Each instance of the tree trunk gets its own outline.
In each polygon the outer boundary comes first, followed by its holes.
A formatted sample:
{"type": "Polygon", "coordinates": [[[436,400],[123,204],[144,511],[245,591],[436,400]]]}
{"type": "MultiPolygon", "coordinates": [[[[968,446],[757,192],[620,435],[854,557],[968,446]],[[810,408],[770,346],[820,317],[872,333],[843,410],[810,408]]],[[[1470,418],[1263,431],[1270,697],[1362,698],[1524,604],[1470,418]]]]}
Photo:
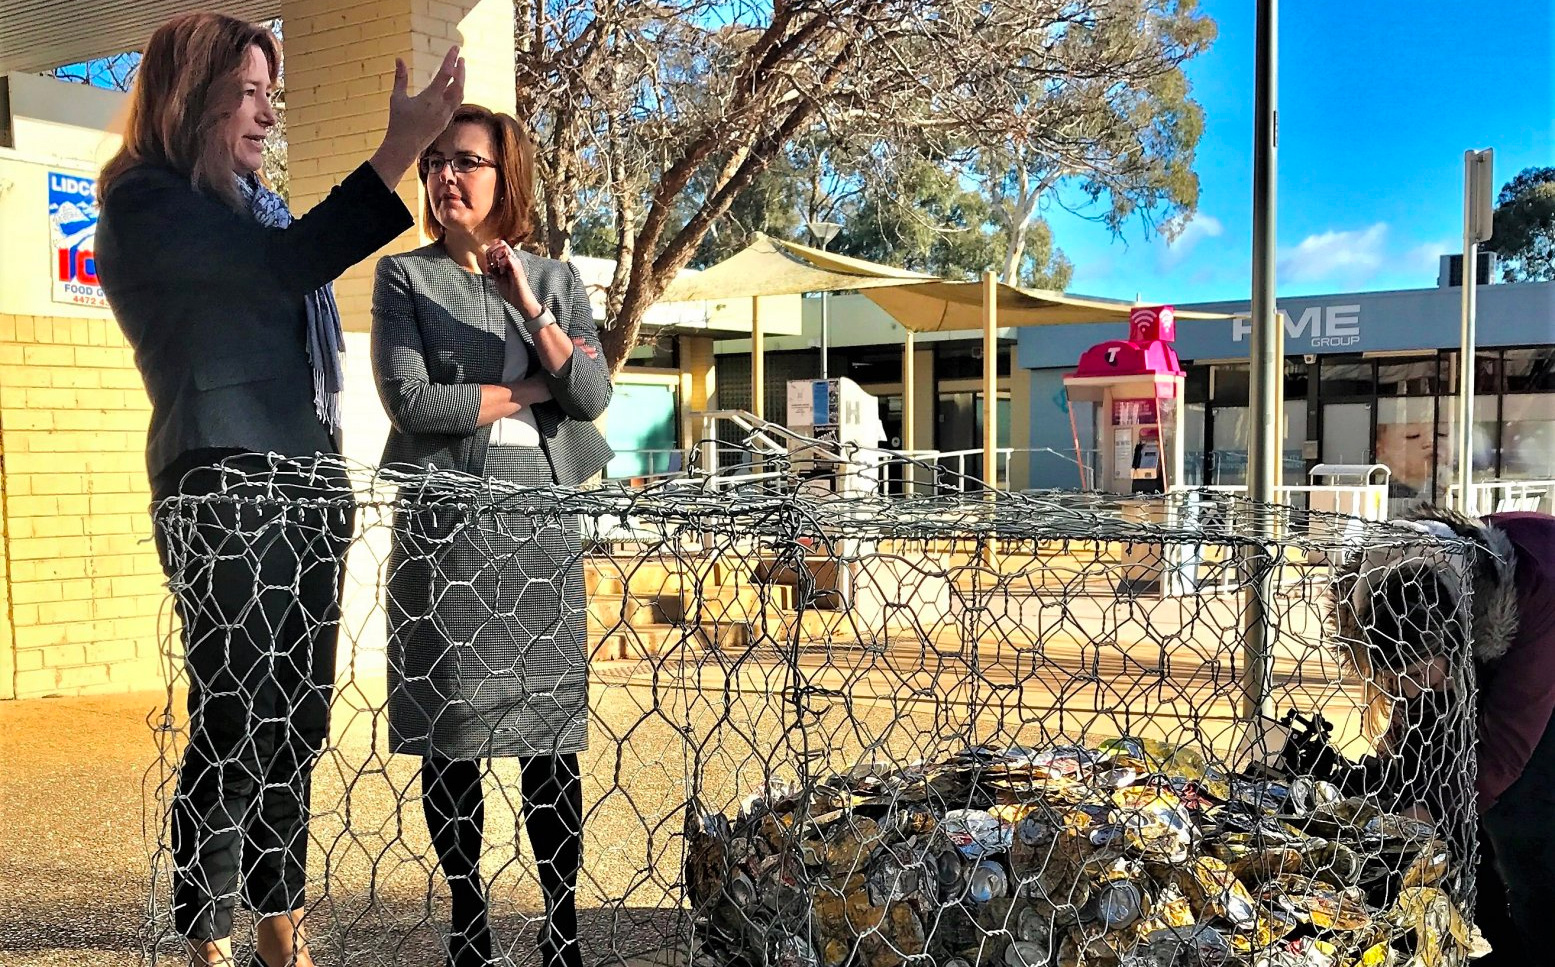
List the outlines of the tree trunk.
{"type": "Polygon", "coordinates": [[[1008,233],[1007,253],[1001,281],[1008,285],[1017,286],[1020,281],[1020,268],[1025,252],[1028,232],[1036,213],[1041,197],[1057,183],[1055,178],[1043,177],[1033,186],[1029,174],[1023,167],[1018,176],[1018,194],[1013,204],[1005,209],[1012,212],[1008,233]]]}
{"type": "Polygon", "coordinates": [[[1010,228],[1005,263],[1001,275],[1001,279],[1006,285],[1015,286],[1019,284],[1020,263],[1024,257],[1027,221],[1010,228]]]}

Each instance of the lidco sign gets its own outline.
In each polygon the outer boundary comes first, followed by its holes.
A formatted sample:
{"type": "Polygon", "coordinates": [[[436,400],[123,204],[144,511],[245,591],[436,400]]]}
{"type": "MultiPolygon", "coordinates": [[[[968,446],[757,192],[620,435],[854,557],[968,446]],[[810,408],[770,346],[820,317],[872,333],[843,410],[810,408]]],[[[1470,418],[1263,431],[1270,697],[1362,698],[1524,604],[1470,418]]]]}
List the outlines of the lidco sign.
{"type": "MultiPolygon", "coordinates": [[[[1306,340],[1309,348],[1342,348],[1356,345],[1360,339],[1360,304],[1326,306],[1313,306],[1303,311],[1296,319],[1281,309],[1279,313],[1283,321],[1287,341],[1306,340]]],[[[1252,333],[1252,325],[1248,317],[1238,316],[1232,319],[1232,340],[1239,343],[1252,333]]]]}
{"type": "Polygon", "coordinates": [[[83,306],[106,308],[107,302],[96,273],[94,247],[98,213],[95,197],[96,183],[94,179],[50,171],[48,178],[48,208],[54,266],[53,301],[83,306]]]}

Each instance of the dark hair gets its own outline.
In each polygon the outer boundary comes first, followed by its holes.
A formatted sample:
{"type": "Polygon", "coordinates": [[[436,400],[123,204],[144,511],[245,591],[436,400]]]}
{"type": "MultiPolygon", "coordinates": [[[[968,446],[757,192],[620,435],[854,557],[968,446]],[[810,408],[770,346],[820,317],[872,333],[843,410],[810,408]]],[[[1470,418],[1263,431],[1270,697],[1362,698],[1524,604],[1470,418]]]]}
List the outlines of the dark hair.
{"type": "Polygon", "coordinates": [[[220,135],[223,122],[229,118],[241,100],[241,75],[251,47],[258,47],[268,62],[272,83],[279,77],[280,51],[274,36],[265,27],[220,14],[198,12],[178,15],[154,31],[143,53],[130,92],[122,146],[102,170],[98,185],[99,201],[106,196],[115,180],[136,165],[147,163],[167,166],[190,178],[192,185],[239,208],[231,145],[220,135]]]}
{"type": "Polygon", "coordinates": [[[1369,619],[1365,625],[1369,663],[1373,669],[1398,676],[1414,666],[1441,656],[1453,656],[1467,644],[1467,630],[1455,596],[1437,569],[1426,565],[1404,565],[1389,571],[1372,591],[1369,619]]]}
{"type": "Polygon", "coordinates": [[[1396,695],[1399,682],[1413,667],[1443,656],[1450,660],[1468,645],[1469,626],[1446,575],[1430,562],[1415,561],[1372,568],[1375,573],[1350,572],[1336,581],[1333,616],[1341,659],[1361,679],[1366,708],[1362,721],[1363,729],[1382,752],[1396,751],[1405,727],[1397,716],[1402,707],[1396,695]]]}
{"type": "MultiPolygon", "coordinates": [[[[492,138],[496,156],[490,160],[496,165],[498,180],[495,204],[489,218],[495,222],[495,235],[516,248],[531,237],[534,227],[534,144],[514,117],[477,105],[465,104],[455,112],[445,131],[462,124],[482,124],[492,138]]],[[[435,239],[441,241],[446,233],[432,209],[430,194],[424,192],[424,229],[435,239]]],[[[421,153],[418,166],[424,188],[427,176],[425,163],[431,152],[430,146],[421,153]]]]}

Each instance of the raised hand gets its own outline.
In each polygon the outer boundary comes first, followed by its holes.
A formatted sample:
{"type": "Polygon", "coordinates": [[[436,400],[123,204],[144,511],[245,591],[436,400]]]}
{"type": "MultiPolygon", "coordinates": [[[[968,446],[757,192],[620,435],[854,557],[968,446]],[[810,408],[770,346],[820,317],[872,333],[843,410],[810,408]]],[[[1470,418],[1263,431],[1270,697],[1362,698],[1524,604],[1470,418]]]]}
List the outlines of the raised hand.
{"type": "Polygon", "coordinates": [[[530,288],[526,273],[521,262],[515,255],[506,241],[498,240],[485,249],[486,270],[505,299],[528,318],[539,315],[542,308],[530,288]]]}
{"type": "Polygon", "coordinates": [[[447,126],[454,112],[462,104],[464,93],[465,63],[455,45],[449,49],[436,75],[420,93],[414,96],[408,95],[408,69],[403,60],[397,59],[387,127],[382,143],[369,162],[390,189],[394,189],[425,148],[435,140],[447,126]]]}
{"type": "Polygon", "coordinates": [[[402,59],[396,59],[396,71],[390,102],[387,138],[401,138],[414,145],[418,153],[438,137],[447,126],[454,112],[463,102],[466,67],[457,45],[448,50],[437,73],[419,94],[412,96],[408,93],[408,68],[402,59]]]}

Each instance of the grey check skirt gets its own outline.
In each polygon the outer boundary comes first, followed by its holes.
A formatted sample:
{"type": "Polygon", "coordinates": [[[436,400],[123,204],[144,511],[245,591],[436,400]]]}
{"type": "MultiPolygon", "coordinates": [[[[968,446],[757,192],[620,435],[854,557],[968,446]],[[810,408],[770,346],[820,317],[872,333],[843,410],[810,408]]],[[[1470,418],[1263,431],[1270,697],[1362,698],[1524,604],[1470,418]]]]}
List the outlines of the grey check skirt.
{"type": "MultiPolygon", "coordinates": [[[[431,504],[396,511],[387,587],[390,751],[453,758],[478,758],[578,752],[587,746],[587,667],[585,661],[586,605],[577,517],[552,514],[540,517],[489,510],[473,514],[431,504]]],[[[486,464],[487,476],[540,486],[553,482],[549,462],[538,447],[491,447],[486,464]]],[[[401,497],[416,503],[416,495],[402,492],[401,497]]]]}

